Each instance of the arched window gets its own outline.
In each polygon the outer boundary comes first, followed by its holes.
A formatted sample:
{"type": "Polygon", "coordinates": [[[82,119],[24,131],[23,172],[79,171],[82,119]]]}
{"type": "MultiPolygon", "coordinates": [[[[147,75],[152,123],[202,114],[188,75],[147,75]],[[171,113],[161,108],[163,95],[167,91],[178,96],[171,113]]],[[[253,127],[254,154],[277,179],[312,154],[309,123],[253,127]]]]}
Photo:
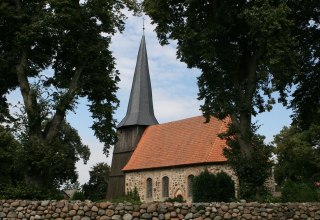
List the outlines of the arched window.
{"type": "Polygon", "coordinates": [[[188,178],[188,196],[191,197],[192,197],[193,189],[193,185],[194,175],[189,175],[188,178]]]}
{"type": "Polygon", "coordinates": [[[169,197],[169,178],[166,176],[162,178],[162,196],[165,197],[169,197]]]}
{"type": "Polygon", "coordinates": [[[152,198],[152,180],[153,179],[149,178],[147,180],[147,190],[146,197],[148,198],[152,198]]]}

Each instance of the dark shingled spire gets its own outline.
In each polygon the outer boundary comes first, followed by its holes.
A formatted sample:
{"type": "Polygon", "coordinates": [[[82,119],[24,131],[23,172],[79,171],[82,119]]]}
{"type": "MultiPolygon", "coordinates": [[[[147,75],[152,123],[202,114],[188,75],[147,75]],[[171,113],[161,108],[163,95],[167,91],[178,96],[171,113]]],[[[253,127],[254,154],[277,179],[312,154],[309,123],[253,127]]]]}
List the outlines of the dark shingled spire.
{"type": "Polygon", "coordinates": [[[158,122],[154,115],[151,85],[148,64],[147,52],[146,49],[145,37],[143,34],[141,41],[137,59],[137,61],[133,81],[130,96],[128,107],[126,115],[123,120],[119,123],[118,128],[126,126],[135,125],[151,125],[158,124],[158,122]]]}

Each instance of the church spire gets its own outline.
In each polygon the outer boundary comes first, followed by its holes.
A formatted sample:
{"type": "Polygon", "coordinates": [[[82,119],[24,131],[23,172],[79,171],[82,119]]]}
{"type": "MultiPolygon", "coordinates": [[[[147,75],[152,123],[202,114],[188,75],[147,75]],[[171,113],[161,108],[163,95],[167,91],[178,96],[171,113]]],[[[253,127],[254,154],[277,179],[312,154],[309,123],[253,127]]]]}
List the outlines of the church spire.
{"type": "Polygon", "coordinates": [[[130,96],[128,107],[126,115],[123,120],[119,123],[118,128],[126,126],[135,125],[153,125],[158,123],[154,115],[151,85],[148,65],[148,61],[146,48],[145,37],[143,33],[140,45],[132,86],[130,96]]]}

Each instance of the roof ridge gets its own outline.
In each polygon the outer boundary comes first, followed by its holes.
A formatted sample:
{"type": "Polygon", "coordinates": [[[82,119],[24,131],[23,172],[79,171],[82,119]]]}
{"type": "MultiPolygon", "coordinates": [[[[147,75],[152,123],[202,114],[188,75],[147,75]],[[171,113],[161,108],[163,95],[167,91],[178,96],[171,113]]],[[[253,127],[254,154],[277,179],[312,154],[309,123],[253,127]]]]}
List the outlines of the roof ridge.
{"type": "Polygon", "coordinates": [[[193,116],[188,118],[180,119],[173,121],[163,123],[159,124],[151,125],[152,126],[159,126],[160,125],[161,126],[162,125],[174,123],[184,121],[186,121],[194,118],[201,117],[206,118],[202,115],[198,115],[200,116],[193,116]]]}

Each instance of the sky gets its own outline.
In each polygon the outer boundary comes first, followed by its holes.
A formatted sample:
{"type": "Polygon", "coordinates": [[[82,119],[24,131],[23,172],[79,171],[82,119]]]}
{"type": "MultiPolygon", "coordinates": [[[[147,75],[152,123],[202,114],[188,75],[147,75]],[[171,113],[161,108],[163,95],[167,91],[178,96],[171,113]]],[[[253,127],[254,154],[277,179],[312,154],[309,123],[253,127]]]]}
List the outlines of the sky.
{"type": "MultiPolygon", "coordinates": [[[[197,84],[197,77],[202,73],[197,69],[188,69],[185,64],[176,59],[176,43],[172,41],[169,45],[161,46],[158,41],[149,17],[144,15],[145,21],[145,34],[153,96],[153,100],[155,115],[159,123],[163,123],[190,117],[201,115],[199,108],[203,101],[197,100],[198,87],[197,84]]],[[[140,41],[143,33],[142,29],[143,21],[142,17],[135,17],[129,14],[126,23],[124,33],[117,33],[112,39],[111,49],[116,60],[116,66],[120,73],[119,89],[117,95],[120,102],[120,106],[115,113],[114,117],[119,123],[125,115],[127,107],[140,41]]],[[[89,170],[96,164],[100,162],[105,162],[111,165],[112,149],[108,158],[103,154],[103,144],[99,142],[90,128],[92,121],[87,107],[87,103],[85,99],[81,99],[75,113],[71,112],[67,115],[67,120],[73,127],[77,129],[83,143],[89,146],[91,151],[91,155],[89,160],[85,166],[81,159],[77,164],[77,171],[79,175],[79,181],[82,185],[89,180],[89,170]]],[[[277,103],[271,112],[259,114],[254,120],[260,125],[258,132],[266,137],[266,142],[273,141],[273,136],[279,132],[283,126],[288,126],[291,122],[290,116],[291,112],[277,103]]],[[[14,103],[21,99],[18,91],[14,91],[8,97],[9,102],[14,103]]]]}

